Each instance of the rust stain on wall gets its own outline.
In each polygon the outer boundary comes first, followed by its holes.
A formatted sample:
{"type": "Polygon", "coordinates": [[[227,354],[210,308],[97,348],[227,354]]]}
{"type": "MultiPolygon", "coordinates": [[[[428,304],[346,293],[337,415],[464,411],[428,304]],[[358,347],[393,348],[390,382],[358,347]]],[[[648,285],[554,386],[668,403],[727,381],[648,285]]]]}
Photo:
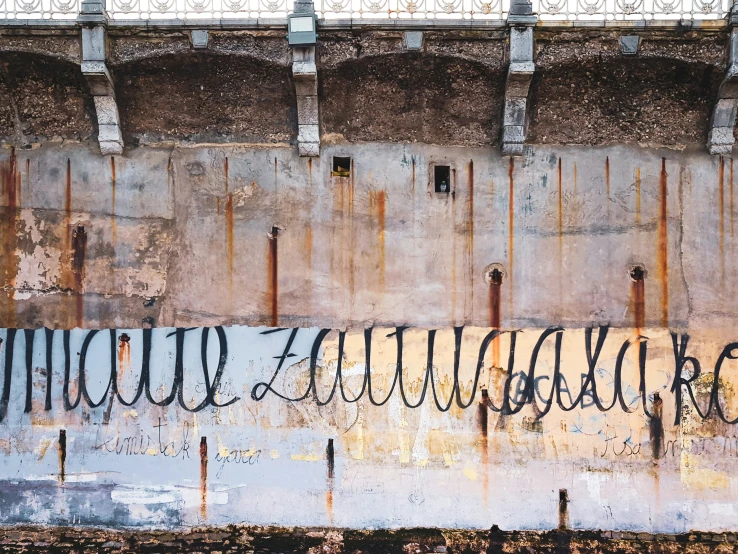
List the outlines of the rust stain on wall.
{"type": "Polygon", "coordinates": [[[510,317],[512,317],[513,311],[514,267],[514,179],[514,173],[515,165],[514,158],[510,156],[508,169],[509,189],[509,204],[508,227],[508,258],[510,286],[509,300],[510,306],[510,317]]]}
{"type": "Polygon", "coordinates": [[[468,166],[468,189],[469,199],[468,203],[469,209],[469,220],[467,233],[468,269],[470,286],[467,287],[469,291],[471,311],[473,315],[474,297],[474,217],[475,213],[474,196],[475,192],[474,187],[474,165],[473,160],[470,160],[468,166]]]}
{"type": "Polygon", "coordinates": [[[384,190],[376,191],[377,228],[378,252],[378,276],[379,286],[382,291],[385,287],[385,243],[386,209],[386,193],[384,190]]]}
{"type": "Polygon", "coordinates": [[[733,160],[731,157],[729,167],[729,192],[730,198],[729,203],[730,223],[731,245],[732,245],[734,237],[734,165],[733,160]]]}
{"type": "Polygon", "coordinates": [[[631,283],[630,293],[631,309],[634,319],[635,334],[640,335],[642,330],[645,326],[645,275],[643,269],[638,266],[632,268],[630,273],[631,283]]]}
{"type": "Polygon", "coordinates": [[[84,295],[83,284],[85,272],[85,262],[87,242],[87,233],[84,226],[78,225],[74,230],[72,234],[72,270],[74,277],[74,289],[76,300],[76,326],[82,328],[84,321],[84,295]]]}
{"type": "Polygon", "coordinates": [[[233,201],[233,196],[229,189],[229,173],[228,158],[226,157],[224,161],[225,187],[226,200],[225,207],[226,239],[229,289],[232,293],[233,283],[234,249],[234,224],[233,201]]]}
{"type": "Polygon", "coordinates": [[[718,234],[720,265],[720,282],[724,288],[725,276],[725,223],[724,219],[725,203],[724,197],[725,195],[724,185],[725,171],[725,164],[724,157],[720,155],[718,165],[718,209],[719,213],[718,222],[718,234]]]}
{"type": "Polygon", "coordinates": [[[352,157],[351,162],[350,175],[347,194],[347,208],[349,221],[348,254],[348,279],[350,302],[349,309],[353,308],[355,292],[355,253],[356,249],[355,240],[354,195],[355,197],[355,165],[352,157]]]}
{"type": "Polygon", "coordinates": [[[2,193],[5,206],[5,214],[0,221],[0,277],[3,290],[1,298],[0,313],[3,319],[5,327],[15,327],[15,290],[18,267],[17,248],[17,223],[20,215],[19,211],[21,194],[21,178],[17,166],[17,161],[14,148],[12,147],[8,161],[3,164],[1,169],[2,193]]]}
{"type": "Polygon", "coordinates": [[[111,206],[111,225],[112,243],[115,247],[117,240],[116,206],[116,194],[117,182],[115,158],[112,155],[110,159],[111,177],[111,193],[112,197],[111,206]]]}
{"type": "Polygon", "coordinates": [[[562,164],[562,160],[559,156],[557,168],[558,186],[558,231],[559,263],[558,270],[559,306],[562,311],[563,309],[563,264],[564,266],[563,257],[563,185],[562,164]]]}
{"type": "Polygon", "coordinates": [[[268,241],[267,260],[268,264],[267,287],[267,311],[270,315],[270,324],[273,328],[278,326],[278,243],[279,227],[273,226],[268,236],[268,241]]]}
{"type": "Polygon", "coordinates": [[[207,519],[207,489],[208,467],[208,453],[207,440],[204,435],[200,440],[199,452],[200,456],[200,515],[203,521],[207,519]]]}
{"type": "Polygon", "coordinates": [[[668,175],[666,169],[666,158],[662,158],[660,177],[660,205],[658,231],[658,242],[657,259],[658,275],[661,286],[661,323],[662,327],[667,327],[669,319],[669,292],[668,269],[668,209],[667,205],[668,197],[668,175]]]}
{"type": "MultiPolygon", "coordinates": [[[[502,272],[495,267],[491,272],[489,290],[489,304],[490,326],[491,328],[499,330],[501,326],[501,286],[503,278],[502,272]]],[[[492,367],[496,368],[500,367],[500,339],[498,335],[492,342],[492,367]]]]}
{"type": "Polygon", "coordinates": [[[638,166],[635,170],[635,210],[636,224],[640,226],[641,220],[641,174],[640,169],[638,166]]]}

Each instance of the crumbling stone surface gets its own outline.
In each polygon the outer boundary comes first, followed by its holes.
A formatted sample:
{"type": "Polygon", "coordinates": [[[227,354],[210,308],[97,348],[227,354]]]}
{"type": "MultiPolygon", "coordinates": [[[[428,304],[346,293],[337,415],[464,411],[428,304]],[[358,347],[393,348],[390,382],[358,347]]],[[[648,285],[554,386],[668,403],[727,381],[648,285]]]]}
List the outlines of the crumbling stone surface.
{"type": "Polygon", "coordinates": [[[444,145],[483,146],[496,144],[498,140],[504,91],[504,72],[501,67],[491,68],[482,64],[452,57],[408,53],[364,58],[323,69],[321,73],[321,114],[324,132],[351,141],[419,142],[444,145]]]}
{"type": "Polygon", "coordinates": [[[0,134],[16,142],[28,143],[40,140],[58,138],[80,140],[89,139],[94,132],[94,106],[78,66],[63,60],[23,53],[2,53],[0,57],[0,96],[2,100],[0,111],[0,134]]]}
{"type": "Polygon", "coordinates": [[[528,554],[534,552],[557,554],[635,554],[644,553],[725,554],[738,552],[735,534],[690,533],[678,535],[620,532],[555,531],[549,532],[518,531],[504,532],[494,527],[488,531],[470,531],[435,529],[411,529],[360,531],[319,528],[230,527],[224,528],[208,528],[183,531],[126,531],[64,527],[13,527],[0,530],[0,548],[7,553],[27,553],[96,552],[102,554],[155,553],[218,553],[233,552],[299,554],[423,554],[428,553],[473,554],[488,553],[528,554]]]}
{"type": "MultiPolygon", "coordinates": [[[[176,54],[193,53],[188,31],[153,31],[133,33],[121,30],[110,30],[109,35],[109,63],[113,67],[141,60],[176,54]]],[[[289,50],[285,31],[209,31],[208,53],[200,53],[204,55],[215,53],[239,56],[247,56],[285,65],[289,63],[289,50]]]]}
{"type": "MultiPolygon", "coordinates": [[[[494,68],[499,68],[505,64],[504,45],[508,35],[503,29],[494,31],[424,31],[423,51],[427,54],[440,54],[475,61],[494,68]]],[[[350,32],[321,32],[318,47],[321,67],[333,66],[346,61],[383,54],[398,53],[404,52],[403,31],[370,31],[366,30],[359,34],[350,32]]]]}
{"type": "Polygon", "coordinates": [[[161,57],[135,62],[116,68],[116,87],[125,140],[128,145],[167,140],[210,142],[233,142],[274,143],[290,141],[297,135],[297,124],[295,94],[290,69],[285,66],[267,63],[247,57],[188,54],[161,57]]]}
{"type": "Polygon", "coordinates": [[[642,40],[640,55],[626,58],[620,54],[617,38],[612,36],[588,37],[580,34],[578,42],[564,36],[539,41],[536,59],[537,70],[533,86],[529,142],[571,144],[643,143],[669,146],[704,143],[707,136],[710,113],[724,69],[723,48],[718,37],[710,35],[704,40],[680,41],[642,40]]]}

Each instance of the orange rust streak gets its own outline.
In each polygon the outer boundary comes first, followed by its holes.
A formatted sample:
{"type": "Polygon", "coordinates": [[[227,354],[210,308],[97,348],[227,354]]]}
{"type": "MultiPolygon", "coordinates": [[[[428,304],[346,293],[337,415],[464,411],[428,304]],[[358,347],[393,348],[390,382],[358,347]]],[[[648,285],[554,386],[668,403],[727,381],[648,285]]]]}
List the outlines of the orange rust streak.
{"type": "Polygon", "coordinates": [[[2,181],[2,192],[4,197],[5,211],[4,217],[0,218],[0,275],[0,285],[4,290],[0,314],[3,319],[3,327],[15,327],[15,295],[16,277],[18,268],[17,247],[17,223],[20,215],[18,208],[20,194],[15,149],[11,148],[9,160],[2,167],[1,173],[2,181]]]}
{"type": "Polygon", "coordinates": [[[660,177],[660,208],[658,234],[658,243],[657,262],[658,270],[661,286],[661,323],[662,327],[668,327],[669,317],[668,263],[668,212],[667,208],[668,182],[668,175],[666,169],[666,159],[662,157],[662,163],[660,177]]]}
{"type": "Polygon", "coordinates": [[[638,226],[641,222],[641,177],[640,168],[636,168],[635,173],[635,193],[636,197],[635,201],[636,223],[638,226]]]}
{"type": "Polygon", "coordinates": [[[272,232],[268,237],[268,292],[267,297],[269,306],[269,310],[271,314],[270,323],[272,327],[278,327],[278,235],[279,229],[273,226],[272,232]]]}
{"type": "Polygon", "coordinates": [[[354,178],[355,172],[354,161],[352,158],[351,163],[349,185],[347,197],[347,207],[349,223],[348,274],[350,301],[350,308],[352,308],[354,303],[355,289],[355,237],[354,204],[355,183],[354,178]]]}
{"type": "Polygon", "coordinates": [[[76,305],[76,326],[82,329],[84,321],[84,308],[83,283],[85,271],[85,263],[87,240],[87,234],[84,227],[80,225],[72,232],[72,270],[74,278],[74,285],[76,305]]]}
{"type": "Polygon", "coordinates": [[[645,284],[643,279],[635,281],[631,280],[631,295],[632,311],[634,315],[634,326],[636,331],[636,335],[640,335],[645,325],[645,284]]]}
{"type": "Polygon", "coordinates": [[[226,230],[227,252],[229,290],[232,290],[233,282],[234,250],[234,224],[233,201],[233,195],[229,193],[226,199],[225,210],[226,230]]]}
{"type": "Polygon", "coordinates": [[[514,274],[513,270],[514,252],[514,167],[514,158],[510,156],[508,169],[509,187],[509,210],[508,233],[508,254],[509,258],[508,263],[509,267],[510,289],[510,310],[509,317],[512,317],[513,295],[513,280],[514,274]]]}
{"type": "Polygon", "coordinates": [[[376,192],[377,218],[378,229],[379,273],[379,284],[382,289],[385,285],[385,235],[386,213],[386,193],[383,189],[376,192]]]}
{"type": "Polygon", "coordinates": [[[309,184],[312,186],[313,177],[312,172],[312,158],[309,157],[307,161],[309,173],[309,184]]]}
{"type": "MultiPolygon", "coordinates": [[[[500,329],[501,323],[501,306],[500,297],[501,285],[492,283],[489,287],[489,302],[490,326],[494,329],[500,329]]],[[[500,337],[498,336],[492,340],[492,367],[500,367],[500,337]]]]}
{"type": "Polygon", "coordinates": [[[201,519],[206,520],[207,516],[207,475],[208,455],[207,442],[206,437],[201,437],[199,450],[200,456],[200,493],[201,495],[200,510],[201,519]]]}
{"type": "Polygon", "coordinates": [[[112,212],[111,226],[112,240],[113,245],[115,245],[117,241],[117,234],[116,211],[116,184],[117,186],[116,168],[115,159],[112,155],[110,159],[111,173],[112,199],[111,213],[112,212]]]}
{"type": "Polygon", "coordinates": [[[718,193],[719,197],[718,201],[719,219],[719,225],[718,229],[719,235],[719,246],[720,264],[721,270],[720,274],[721,282],[724,286],[725,276],[725,257],[724,253],[725,233],[724,212],[725,208],[724,195],[724,156],[719,156],[718,175],[718,193]]]}
{"type": "Polygon", "coordinates": [[[730,199],[729,203],[730,217],[730,223],[731,245],[734,237],[734,169],[733,160],[731,157],[729,168],[729,175],[730,199]]]}
{"type": "Polygon", "coordinates": [[[472,306],[472,314],[473,316],[474,296],[474,212],[475,208],[474,203],[474,165],[473,160],[470,160],[468,165],[469,201],[469,215],[468,238],[468,254],[469,276],[471,281],[470,292],[470,306],[472,306]]]}

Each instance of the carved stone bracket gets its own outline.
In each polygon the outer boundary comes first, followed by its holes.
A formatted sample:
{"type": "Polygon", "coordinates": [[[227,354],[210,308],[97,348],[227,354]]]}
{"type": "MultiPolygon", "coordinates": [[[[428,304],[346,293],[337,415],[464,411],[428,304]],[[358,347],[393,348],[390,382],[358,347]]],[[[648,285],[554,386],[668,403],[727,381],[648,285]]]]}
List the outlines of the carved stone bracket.
{"type": "Polygon", "coordinates": [[[534,50],[533,27],[537,22],[537,16],[532,13],[532,4],[525,0],[513,0],[508,18],[508,23],[510,35],[510,63],[506,83],[502,135],[502,155],[515,156],[522,155],[527,131],[528,109],[528,95],[535,68],[533,60],[534,50]]]}
{"type": "MultiPolygon", "coordinates": [[[[293,56],[292,69],[296,90],[298,122],[298,152],[300,156],[316,157],[320,156],[320,141],[318,87],[317,62],[316,55],[317,50],[315,45],[292,47],[293,56]]],[[[311,0],[298,0],[294,7],[294,13],[314,14],[314,7],[311,0]]]]}
{"type": "Polygon", "coordinates": [[[122,153],[123,147],[123,141],[120,124],[120,119],[115,96],[113,81],[106,65],[106,35],[107,17],[104,0],[83,0],[78,22],[81,26],[82,44],[82,59],[81,70],[87,81],[94,101],[98,124],[98,137],[101,153],[105,155],[122,153]]]}
{"type": "Polygon", "coordinates": [[[718,98],[711,116],[707,147],[711,154],[730,154],[734,143],[734,128],[738,106],[738,31],[736,27],[738,19],[734,8],[730,21],[731,27],[729,49],[729,61],[726,73],[719,88],[718,98]]]}

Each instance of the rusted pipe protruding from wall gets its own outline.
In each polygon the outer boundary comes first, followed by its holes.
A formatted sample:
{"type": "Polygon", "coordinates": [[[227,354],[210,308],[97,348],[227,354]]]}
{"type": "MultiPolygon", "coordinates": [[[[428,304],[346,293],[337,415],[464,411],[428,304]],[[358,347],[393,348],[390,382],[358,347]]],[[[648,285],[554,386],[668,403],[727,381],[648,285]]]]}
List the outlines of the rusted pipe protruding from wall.
{"type": "MultiPolygon", "coordinates": [[[[489,286],[489,317],[490,327],[500,330],[501,324],[501,287],[506,275],[505,268],[500,264],[494,263],[487,266],[484,271],[484,277],[489,286]]],[[[492,367],[500,367],[500,342],[499,335],[493,339],[492,346],[492,367]]]]}
{"type": "Polygon", "coordinates": [[[631,307],[634,319],[634,326],[636,330],[636,334],[640,335],[641,331],[645,325],[645,280],[647,273],[644,266],[638,263],[630,266],[629,271],[629,277],[631,281],[631,307]]]}
{"type": "Polygon", "coordinates": [[[59,481],[63,483],[65,479],[66,448],[67,443],[66,440],[66,432],[63,428],[59,431],[58,448],[59,470],[59,481]]]}
{"type": "Polygon", "coordinates": [[[200,503],[200,509],[201,517],[204,521],[207,517],[207,473],[208,455],[207,440],[204,435],[200,440],[200,445],[199,449],[200,457],[200,492],[201,496],[200,503]]]}
{"type": "Polygon", "coordinates": [[[567,489],[559,489],[559,502],[558,506],[559,518],[559,522],[558,529],[563,530],[568,529],[568,505],[569,501],[567,489]]]}

